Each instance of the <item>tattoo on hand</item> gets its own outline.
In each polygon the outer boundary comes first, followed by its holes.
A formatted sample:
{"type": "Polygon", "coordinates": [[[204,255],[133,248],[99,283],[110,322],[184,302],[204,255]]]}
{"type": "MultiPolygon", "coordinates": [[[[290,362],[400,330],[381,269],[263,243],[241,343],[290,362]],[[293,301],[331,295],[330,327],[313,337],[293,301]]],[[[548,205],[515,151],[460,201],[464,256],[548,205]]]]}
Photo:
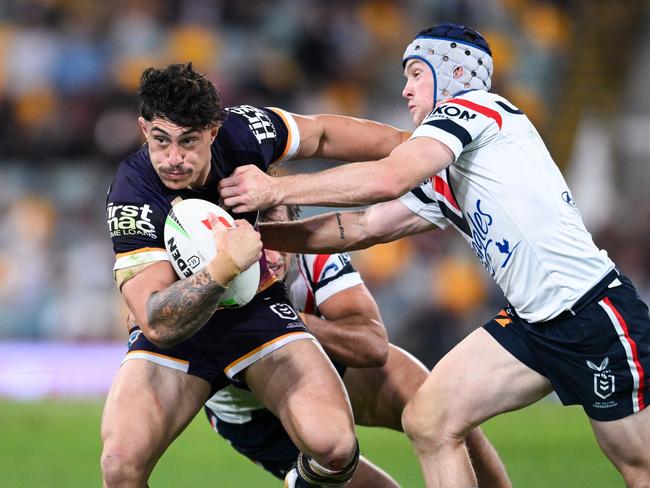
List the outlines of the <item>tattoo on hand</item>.
{"type": "Polygon", "coordinates": [[[337,212],[336,215],[339,231],[339,239],[344,241],[345,237],[345,230],[342,221],[340,212],[337,212]]]}
{"type": "Polygon", "coordinates": [[[214,280],[208,271],[204,269],[190,277],[177,281],[164,290],[152,294],[147,303],[147,313],[150,326],[156,329],[163,343],[172,345],[189,337],[199,330],[208,320],[217,309],[219,301],[225,289],[214,280]]]}

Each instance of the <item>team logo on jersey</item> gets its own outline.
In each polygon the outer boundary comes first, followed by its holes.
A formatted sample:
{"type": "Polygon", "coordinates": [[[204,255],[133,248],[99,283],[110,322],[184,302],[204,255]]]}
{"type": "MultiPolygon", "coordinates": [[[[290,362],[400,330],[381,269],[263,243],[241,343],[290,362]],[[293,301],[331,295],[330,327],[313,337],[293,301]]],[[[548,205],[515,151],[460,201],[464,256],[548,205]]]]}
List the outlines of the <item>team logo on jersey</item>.
{"type": "Polygon", "coordinates": [[[127,347],[129,348],[131,347],[133,343],[135,343],[138,338],[142,333],[141,329],[137,329],[130,333],[127,343],[127,347]]]}
{"type": "Polygon", "coordinates": [[[330,277],[334,276],[343,268],[349,263],[350,259],[349,255],[345,254],[337,254],[335,260],[326,265],[321,274],[320,280],[324,280],[330,277]]]}
{"type": "Polygon", "coordinates": [[[107,223],[111,237],[126,236],[145,236],[156,240],[156,234],[155,227],[151,220],[151,215],[153,212],[149,204],[138,205],[128,204],[123,205],[110,202],[106,208],[107,223]]]}
{"type": "Polygon", "coordinates": [[[502,242],[496,241],[495,244],[501,254],[505,254],[506,256],[505,260],[501,263],[501,268],[505,268],[509,261],[514,251],[522,241],[517,242],[514,246],[510,247],[510,242],[504,238],[502,242]]]}
{"type": "Polygon", "coordinates": [[[287,304],[283,303],[277,303],[270,306],[271,310],[282,319],[290,320],[294,320],[298,319],[298,316],[292,307],[287,304]]]}
{"type": "Polygon", "coordinates": [[[562,198],[565,203],[571,206],[576,206],[576,204],[570,192],[567,190],[568,191],[564,191],[561,195],[562,198]]]}
{"type": "Polygon", "coordinates": [[[615,391],[615,377],[608,367],[609,363],[609,358],[607,357],[603,359],[603,360],[599,366],[588,360],[585,362],[590,369],[595,371],[594,376],[594,393],[600,398],[605,399],[612,395],[615,391]]]}
{"type": "Polygon", "coordinates": [[[249,129],[250,129],[260,143],[267,139],[274,139],[277,135],[275,128],[270,118],[267,113],[255,107],[248,105],[242,105],[237,107],[227,108],[228,111],[242,116],[247,120],[249,129]]]}
{"type": "Polygon", "coordinates": [[[496,274],[497,256],[494,249],[496,247],[500,254],[505,256],[500,266],[501,269],[505,268],[508,264],[514,252],[521,242],[521,240],[513,245],[507,238],[495,239],[491,230],[495,218],[481,207],[481,201],[479,198],[476,202],[475,211],[467,215],[467,221],[469,224],[469,230],[470,244],[476,255],[489,273],[493,276],[496,274]]]}

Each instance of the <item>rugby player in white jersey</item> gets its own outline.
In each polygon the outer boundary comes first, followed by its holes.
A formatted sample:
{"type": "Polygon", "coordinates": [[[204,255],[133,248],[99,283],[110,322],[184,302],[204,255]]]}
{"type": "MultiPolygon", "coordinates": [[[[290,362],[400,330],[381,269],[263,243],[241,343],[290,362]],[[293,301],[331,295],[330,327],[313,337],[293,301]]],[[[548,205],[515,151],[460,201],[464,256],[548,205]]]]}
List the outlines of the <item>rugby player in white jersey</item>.
{"type": "MultiPolygon", "coordinates": [[[[357,425],[383,427],[401,431],[401,415],[406,404],[425,380],[428,372],[425,366],[408,353],[390,343],[376,303],[346,254],[294,254],[265,249],[265,256],[270,269],[284,284],[291,302],[309,329],[321,343],[341,377],[348,393],[357,425]]],[[[215,393],[204,407],[211,426],[237,450],[280,479],[286,479],[290,487],[297,473],[291,473],[299,452],[278,419],[256,399],[252,393],[235,385],[230,385],[215,393]]],[[[478,427],[467,435],[467,446],[481,487],[502,488],[511,486],[498,455],[478,427]]],[[[361,455],[356,470],[348,486],[352,488],[395,488],[400,485],[385,472],[361,455]]],[[[298,207],[281,205],[267,210],[260,215],[260,221],[280,221],[295,220],[298,215],[298,207]]]]}
{"type": "Polygon", "coordinates": [[[523,408],[555,390],[564,404],[581,404],[590,421],[599,445],[630,487],[650,486],[650,452],[644,444],[650,436],[650,414],[645,408],[650,398],[646,373],[650,367],[650,316],[629,279],[619,273],[605,251],[598,250],[584,224],[566,183],[533,125],[515,105],[489,90],[492,71],[491,51],[485,39],[477,32],[461,25],[442,24],[421,32],[406,49],[403,60],[406,83],[403,93],[416,128],[411,138],[379,161],[345,164],[320,173],[273,178],[245,165],[219,183],[223,202],[236,212],[284,204],[352,206],[379,203],[354,212],[333,213],[290,224],[266,224],[261,230],[267,247],[298,252],[330,252],[359,249],[405,236],[451,226],[457,229],[501,288],[508,303],[494,319],[472,333],[441,360],[404,411],[402,421],[420,460],[427,486],[476,486],[476,481],[462,440],[471,429],[499,413],[523,408]]]}

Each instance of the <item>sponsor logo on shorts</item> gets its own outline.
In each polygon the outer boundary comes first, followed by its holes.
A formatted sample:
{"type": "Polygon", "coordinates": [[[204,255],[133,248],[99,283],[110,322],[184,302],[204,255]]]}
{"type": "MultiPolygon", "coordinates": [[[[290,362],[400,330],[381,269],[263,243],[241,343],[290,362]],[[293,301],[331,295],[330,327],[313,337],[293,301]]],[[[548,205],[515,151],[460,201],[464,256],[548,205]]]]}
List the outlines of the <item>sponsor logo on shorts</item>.
{"type": "Polygon", "coordinates": [[[111,237],[128,236],[145,236],[156,240],[156,234],[155,227],[150,218],[153,211],[149,204],[138,205],[126,204],[117,204],[110,202],[107,207],[106,212],[107,223],[109,231],[111,237]]]}
{"type": "MultiPolygon", "coordinates": [[[[598,397],[605,400],[615,392],[615,377],[609,367],[609,357],[605,357],[599,365],[587,360],[586,363],[589,368],[595,372],[593,376],[594,393],[598,397]]],[[[604,402],[596,401],[593,407],[602,408],[610,408],[618,404],[614,401],[610,401],[604,402]]]]}
{"type": "Polygon", "coordinates": [[[283,303],[277,303],[270,306],[271,310],[282,319],[291,320],[297,320],[298,316],[292,307],[287,304],[283,303]]]}

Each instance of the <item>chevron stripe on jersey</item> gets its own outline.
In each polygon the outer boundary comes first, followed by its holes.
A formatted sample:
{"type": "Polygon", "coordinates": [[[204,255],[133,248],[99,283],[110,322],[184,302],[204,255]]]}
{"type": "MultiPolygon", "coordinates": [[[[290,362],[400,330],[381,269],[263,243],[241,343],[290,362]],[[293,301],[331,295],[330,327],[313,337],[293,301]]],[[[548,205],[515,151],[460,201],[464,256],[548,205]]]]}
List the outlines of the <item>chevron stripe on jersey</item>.
{"type": "MultiPolygon", "coordinates": [[[[469,109],[480,113],[485,116],[494,120],[497,124],[500,130],[503,123],[501,115],[496,111],[484,106],[474,102],[465,99],[457,98],[450,98],[452,99],[445,100],[443,104],[456,104],[469,109]]],[[[524,112],[519,111],[520,114],[524,112]]]]}
{"type": "Polygon", "coordinates": [[[444,216],[463,233],[471,236],[471,230],[454,195],[451,187],[448,182],[448,169],[431,178],[432,183],[438,204],[444,216]]]}
{"type": "Polygon", "coordinates": [[[570,306],[615,266],[605,253],[597,248],[585,227],[575,203],[568,197],[570,190],[536,130],[526,116],[503,97],[481,90],[473,90],[459,95],[438,105],[413,132],[412,138],[427,137],[444,144],[454,155],[453,163],[426,182],[402,196],[399,200],[412,211],[444,230],[450,223],[458,229],[487,271],[492,276],[520,317],[529,322],[540,322],[551,319],[570,306]]]}

